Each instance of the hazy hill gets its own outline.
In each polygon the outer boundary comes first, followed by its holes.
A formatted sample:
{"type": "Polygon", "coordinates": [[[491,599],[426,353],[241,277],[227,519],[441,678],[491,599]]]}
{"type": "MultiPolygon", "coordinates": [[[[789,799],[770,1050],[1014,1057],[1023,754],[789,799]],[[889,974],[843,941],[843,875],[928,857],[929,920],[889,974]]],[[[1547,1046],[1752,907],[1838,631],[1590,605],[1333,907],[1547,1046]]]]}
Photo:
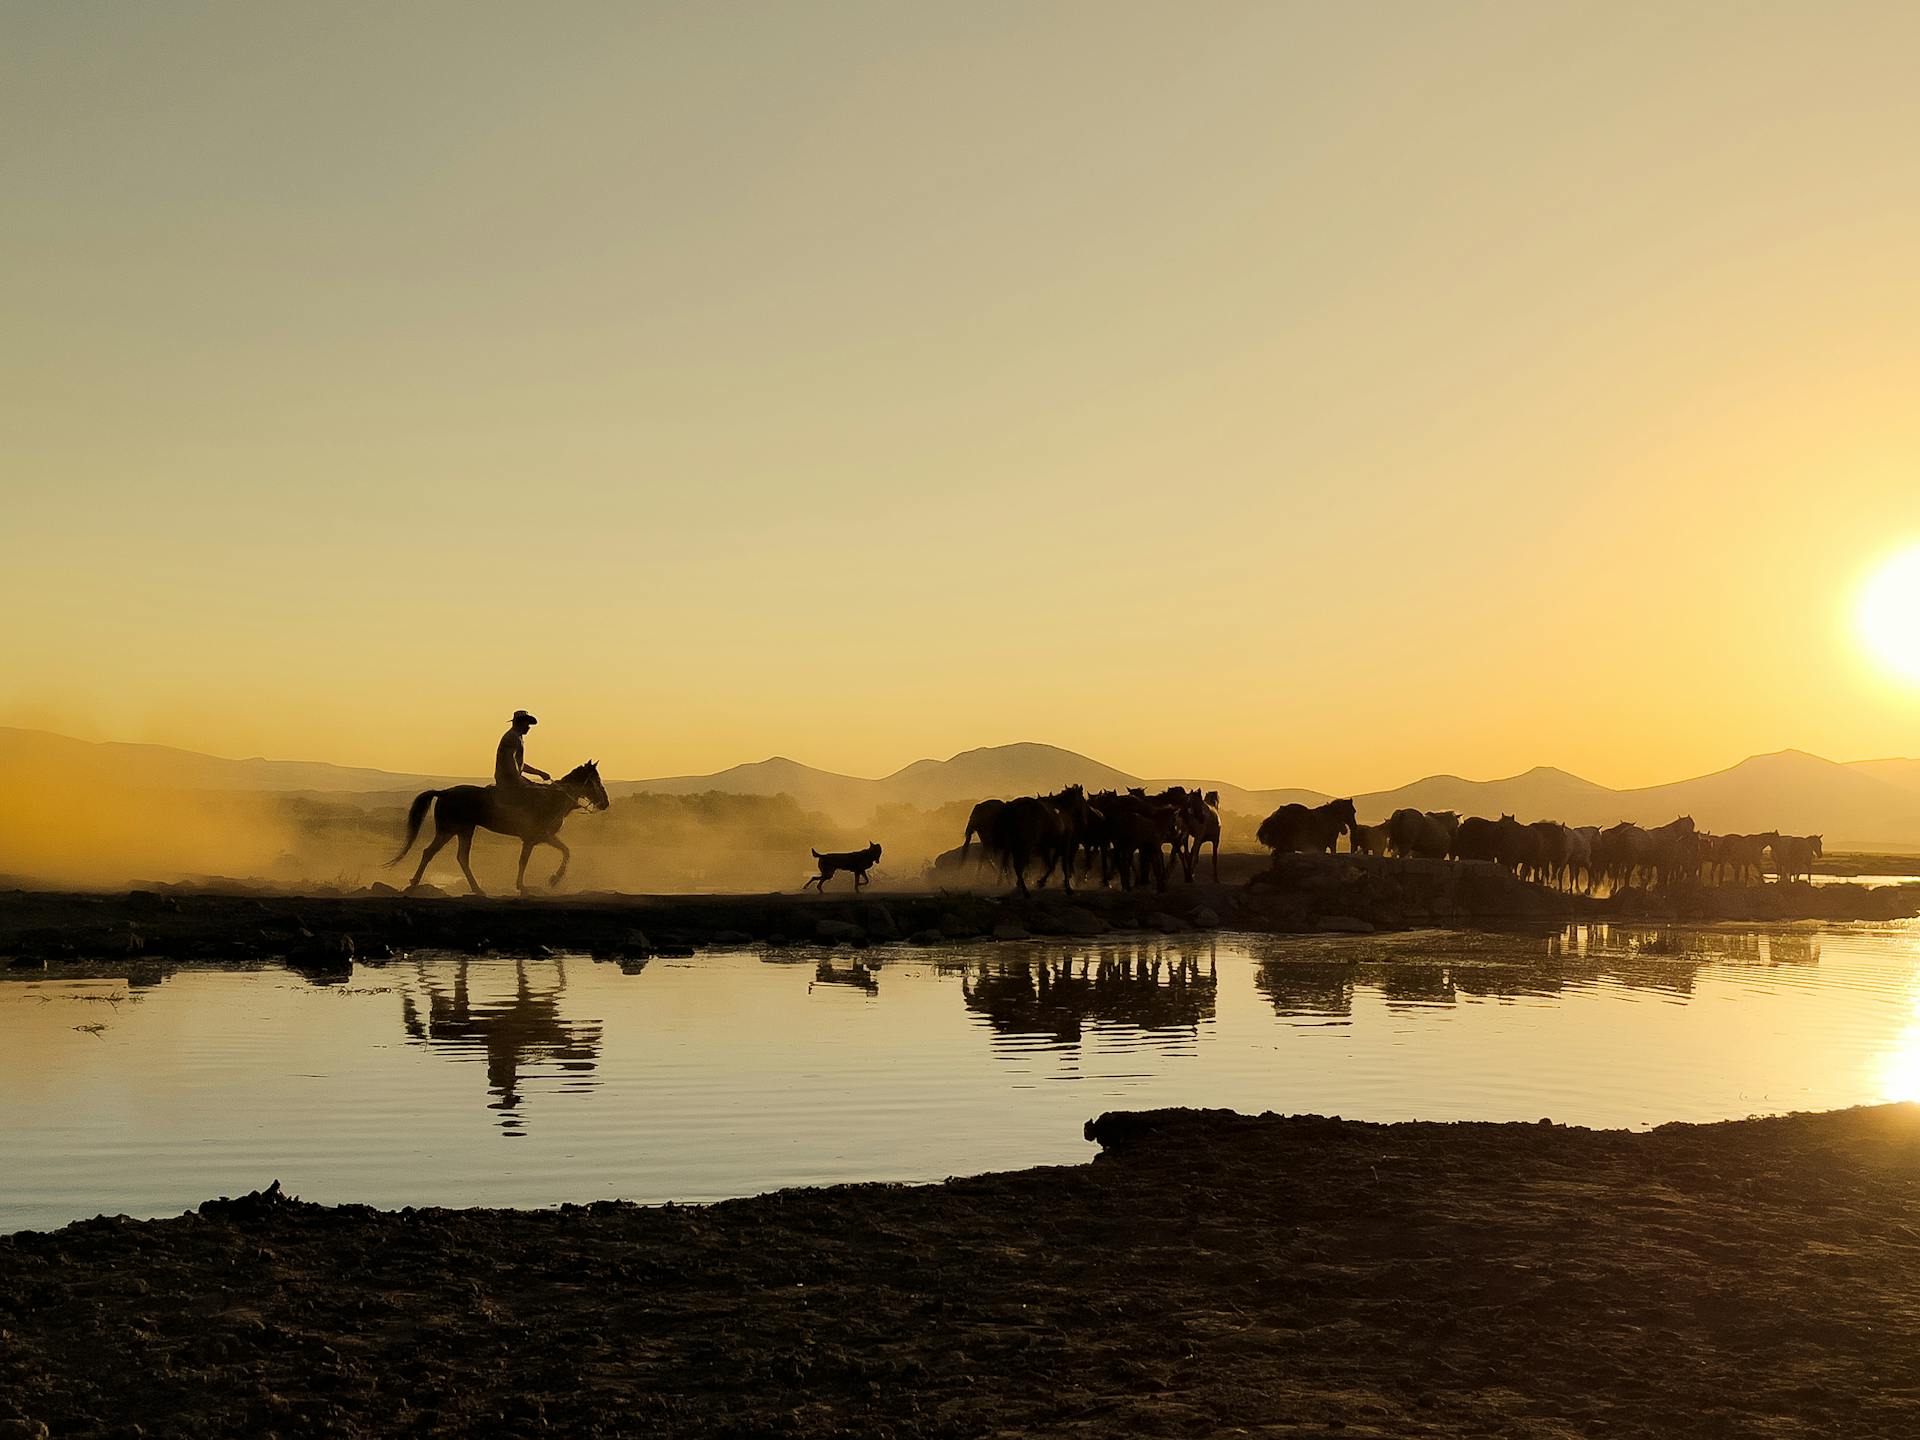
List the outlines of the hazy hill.
{"type": "Polygon", "coordinates": [[[1039,743],[1021,743],[968,750],[943,761],[924,758],[882,779],[890,800],[931,808],[957,800],[1049,793],[1078,782],[1089,790],[1122,789],[1146,783],[1139,778],[1068,750],[1039,743]]]}
{"type": "Polygon", "coordinates": [[[1512,777],[1489,781],[1472,781],[1449,775],[1432,776],[1394,790],[1355,796],[1356,811],[1363,822],[1376,823],[1401,807],[1492,816],[1511,814],[1525,819],[1558,818],[1574,824],[1596,823],[1588,816],[1605,811],[1617,802],[1619,793],[1554,767],[1541,766],[1512,777]]]}
{"type": "Polygon", "coordinates": [[[782,756],[740,765],[708,775],[676,776],[645,780],[609,782],[609,793],[616,796],[644,793],[682,795],[712,792],[760,796],[791,795],[803,809],[821,812],[845,821],[863,820],[887,799],[882,782],[816,769],[782,756]]]}
{"type": "MultiPolygon", "coordinates": [[[[1824,833],[1830,848],[1920,848],[1920,759],[1879,759],[1846,765],[1789,749],[1748,759],[1723,771],[1657,786],[1617,791],[1549,766],[1485,782],[1445,774],[1354,798],[1362,820],[1378,820],[1400,806],[1602,825],[1624,820],[1653,825],[1689,813],[1702,828],[1725,832],[1772,829],[1824,833]]],[[[1096,789],[1181,783],[1220,790],[1227,812],[1261,817],[1285,801],[1316,804],[1328,797],[1308,790],[1254,790],[1192,776],[1144,779],[1057,746],[1027,743],[973,749],[943,760],[920,760],[880,779],[841,775],[778,757],[705,775],[609,782],[612,793],[788,795],[802,808],[851,827],[862,825],[882,805],[911,804],[925,810],[980,798],[1052,791],[1072,782],[1096,789]]],[[[163,746],[85,742],[40,731],[0,727],[0,777],[30,775],[41,781],[65,776],[127,786],[232,792],[304,792],[386,803],[419,789],[457,783],[447,777],[402,774],[304,761],[226,759],[163,746]]]]}
{"type": "Polygon", "coordinates": [[[71,773],[104,783],[145,788],[261,792],[305,792],[350,794],[387,791],[412,791],[462,782],[454,777],[415,775],[309,761],[223,758],[168,746],[119,742],[89,742],[39,730],[0,726],[0,773],[22,771],[49,778],[71,773]]]}
{"type": "Polygon", "coordinates": [[[760,795],[790,794],[803,806],[850,824],[863,822],[881,805],[910,804],[927,811],[954,802],[1050,792],[1078,782],[1090,791],[1182,783],[1221,790],[1224,807],[1243,813],[1266,813],[1287,799],[1316,804],[1328,797],[1306,790],[1256,792],[1215,781],[1145,779],[1058,747],[1033,742],[972,749],[945,760],[920,759],[881,779],[864,779],[816,769],[784,757],[732,767],[714,774],[625,781],[609,786],[613,793],[695,794],[708,791],[760,795]]]}
{"type": "Polygon", "coordinates": [[[1491,816],[1510,813],[1523,820],[1552,818],[1578,825],[1629,821],[1649,826],[1689,814],[1702,829],[1732,834],[1775,829],[1790,833],[1824,833],[1829,848],[1895,849],[1920,845],[1920,760],[1883,760],[1844,765],[1792,749],[1750,758],[1723,771],[1662,785],[1616,791],[1545,766],[1508,779],[1474,782],[1449,776],[1433,777],[1396,790],[1355,797],[1360,818],[1373,822],[1404,805],[1491,816]]]}
{"type": "Polygon", "coordinates": [[[1662,820],[1689,813],[1705,828],[1734,832],[1776,829],[1791,833],[1823,832],[1831,848],[1836,840],[1856,848],[1893,847],[1920,843],[1920,791],[1911,780],[1889,781],[1888,764],[1915,767],[1915,761],[1869,762],[1865,766],[1841,764],[1792,749],[1750,758],[1728,769],[1698,778],[1619,794],[1630,819],[1662,820]]]}
{"type": "Polygon", "coordinates": [[[1920,760],[1897,758],[1889,758],[1856,762],[1852,763],[1848,768],[1900,787],[1920,791],[1920,760]]]}

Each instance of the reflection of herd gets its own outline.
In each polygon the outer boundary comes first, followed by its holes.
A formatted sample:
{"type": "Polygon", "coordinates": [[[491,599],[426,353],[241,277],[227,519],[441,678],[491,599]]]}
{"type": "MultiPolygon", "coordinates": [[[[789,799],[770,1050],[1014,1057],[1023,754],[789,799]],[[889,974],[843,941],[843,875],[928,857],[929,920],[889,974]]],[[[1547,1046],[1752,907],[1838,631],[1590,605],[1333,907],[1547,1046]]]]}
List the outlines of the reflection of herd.
{"type": "MultiPolygon", "coordinates": [[[[1528,948],[1511,937],[1468,933],[1295,942],[1255,961],[1251,985],[1282,1019],[1340,1023],[1351,1017],[1357,995],[1371,993],[1390,1007],[1452,1005],[1464,998],[1548,996],[1601,983],[1687,995],[1700,966],[1719,963],[1806,965],[1821,960],[1817,932],[1569,925],[1528,948]]],[[[1215,1021],[1220,990],[1215,943],[1202,941],[1111,941],[1054,949],[1035,946],[959,964],[963,1005],[1000,1040],[1038,1042],[1047,1048],[1079,1046],[1089,1025],[1183,1047],[1215,1021]]],[[[401,992],[402,1022],[410,1041],[485,1063],[491,1102],[508,1134],[519,1132],[523,1081],[534,1064],[573,1073],[568,1089],[590,1088],[603,1027],[562,1018],[565,964],[557,960],[549,973],[516,961],[510,993],[501,994],[499,966],[479,970],[491,983],[483,997],[470,982],[470,962],[417,963],[401,992]]],[[[848,985],[876,997],[883,961],[855,958],[845,970],[822,958],[813,982],[848,985]]]]}
{"type": "Polygon", "coordinates": [[[1406,948],[1372,939],[1358,952],[1346,941],[1291,946],[1287,957],[1260,961],[1253,985],[1283,1019],[1335,1024],[1351,1019],[1358,998],[1375,998],[1391,1009],[1443,1007],[1474,999],[1549,998],[1604,986],[1684,997],[1693,993],[1699,969],[1711,965],[1812,965],[1821,960],[1818,934],[1578,924],[1564,927],[1531,955],[1517,951],[1511,938],[1458,932],[1443,936],[1424,935],[1406,948]]]}
{"type": "MultiPolygon", "coordinates": [[[[1692,992],[1698,970],[1712,964],[1808,965],[1821,960],[1817,933],[1737,931],[1675,927],[1573,924],[1529,943],[1510,936],[1463,934],[1394,939],[1300,941],[1254,963],[1252,985],[1282,1019],[1336,1023],[1350,1019],[1358,996],[1371,995],[1391,1008],[1450,1006],[1465,1000],[1549,997],[1602,985],[1684,996],[1692,992]]],[[[1061,1046],[1080,1045],[1090,1024],[1145,1035],[1190,1037],[1215,1020],[1220,988],[1214,946],[1176,943],[1142,945],[1111,943],[1052,951],[1027,951],[969,962],[961,974],[964,1003],[997,1037],[1061,1046]]]]}
{"type": "Polygon", "coordinates": [[[1044,1037],[1056,1044],[1078,1043],[1086,1022],[1117,1025],[1141,1031],[1193,1030],[1214,1016],[1219,981],[1213,962],[1203,971],[1197,959],[1175,954],[1163,958],[1143,950],[1107,949],[1093,956],[1056,958],[1041,956],[992,966],[984,962],[963,977],[963,998],[967,1009],[982,1016],[998,1035],[1044,1037]]]}
{"type": "MultiPolygon", "coordinates": [[[[1509,814],[1493,820],[1403,807],[1381,824],[1360,824],[1351,798],[1316,805],[1282,804],[1259,825],[1256,838],[1273,853],[1334,853],[1343,834],[1354,853],[1410,859],[1490,862],[1530,882],[1588,893],[1598,889],[1759,883],[1769,863],[1782,882],[1811,876],[1814,861],[1822,857],[1822,837],[1764,833],[1715,835],[1698,830],[1689,816],[1650,829],[1629,823],[1573,827],[1557,821],[1520,822],[1509,814]]],[[[1204,846],[1212,845],[1213,878],[1218,881],[1219,794],[1175,786],[1149,796],[1144,789],[1089,794],[1074,784],[1050,795],[983,801],[972,808],[959,856],[967,859],[977,838],[983,860],[998,866],[1025,896],[1029,870],[1037,867],[1040,887],[1058,871],[1065,889],[1097,872],[1102,887],[1116,879],[1127,889],[1150,880],[1163,891],[1176,864],[1190,884],[1204,846]]]]}

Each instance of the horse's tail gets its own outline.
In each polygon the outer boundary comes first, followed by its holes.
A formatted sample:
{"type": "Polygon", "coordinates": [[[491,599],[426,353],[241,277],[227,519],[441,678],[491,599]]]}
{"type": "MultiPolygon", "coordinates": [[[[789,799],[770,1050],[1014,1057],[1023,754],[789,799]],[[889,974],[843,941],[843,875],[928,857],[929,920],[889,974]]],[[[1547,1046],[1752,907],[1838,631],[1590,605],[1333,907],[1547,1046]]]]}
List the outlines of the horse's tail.
{"type": "Polygon", "coordinates": [[[432,801],[443,792],[430,789],[420,793],[412,802],[408,815],[408,826],[405,841],[400,852],[387,863],[388,868],[398,864],[408,853],[414,845],[427,810],[432,801]]]}

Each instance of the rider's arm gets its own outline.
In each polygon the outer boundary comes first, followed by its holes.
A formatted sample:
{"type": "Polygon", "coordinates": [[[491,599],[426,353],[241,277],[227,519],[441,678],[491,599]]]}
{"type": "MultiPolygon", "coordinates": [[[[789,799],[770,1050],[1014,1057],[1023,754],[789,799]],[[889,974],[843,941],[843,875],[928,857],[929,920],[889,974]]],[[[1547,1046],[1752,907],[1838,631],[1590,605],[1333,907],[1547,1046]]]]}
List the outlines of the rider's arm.
{"type": "Polygon", "coordinates": [[[522,767],[523,773],[536,776],[543,780],[551,780],[552,777],[546,772],[523,762],[522,767]]]}

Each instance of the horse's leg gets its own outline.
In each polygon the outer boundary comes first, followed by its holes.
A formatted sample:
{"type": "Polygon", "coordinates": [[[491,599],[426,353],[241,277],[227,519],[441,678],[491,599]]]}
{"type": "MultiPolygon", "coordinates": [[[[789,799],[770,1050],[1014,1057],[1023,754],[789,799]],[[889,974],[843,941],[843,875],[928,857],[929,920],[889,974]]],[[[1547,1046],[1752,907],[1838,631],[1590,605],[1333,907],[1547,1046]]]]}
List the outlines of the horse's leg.
{"type": "Polygon", "coordinates": [[[485,893],[479,885],[471,870],[469,862],[470,850],[474,832],[471,827],[460,832],[457,853],[458,863],[468,882],[472,893],[480,896],[485,893]]]}
{"type": "Polygon", "coordinates": [[[1046,854],[1046,865],[1036,887],[1043,889],[1053,873],[1057,862],[1057,856],[1049,850],[1046,854]]]}
{"type": "Polygon", "coordinates": [[[1219,854],[1219,841],[1217,837],[1210,840],[1211,848],[1212,877],[1214,884],[1219,882],[1218,860],[1219,854]]]}
{"type": "Polygon", "coordinates": [[[548,881],[549,888],[556,888],[563,880],[570,864],[571,854],[569,848],[555,836],[548,836],[543,842],[561,851],[562,860],[559,867],[548,881]]]}
{"type": "Polygon", "coordinates": [[[436,829],[435,837],[423,850],[415,875],[409,884],[409,888],[419,885],[427,865],[434,855],[446,845],[451,837],[451,832],[436,829]]]}
{"type": "Polygon", "coordinates": [[[532,840],[523,840],[517,869],[516,888],[520,893],[526,893],[525,873],[529,858],[536,842],[532,840]]]}

